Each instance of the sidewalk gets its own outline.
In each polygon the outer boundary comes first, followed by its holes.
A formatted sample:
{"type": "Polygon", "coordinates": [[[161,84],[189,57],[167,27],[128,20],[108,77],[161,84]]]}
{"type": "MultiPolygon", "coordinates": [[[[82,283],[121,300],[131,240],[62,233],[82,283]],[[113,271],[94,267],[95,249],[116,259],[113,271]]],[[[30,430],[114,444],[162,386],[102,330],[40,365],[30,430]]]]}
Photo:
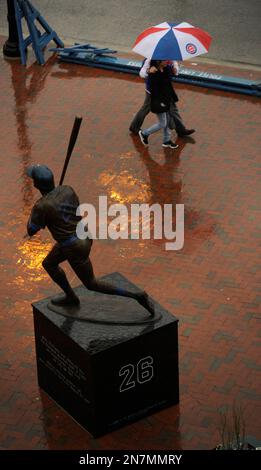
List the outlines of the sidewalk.
{"type": "MultiPolygon", "coordinates": [[[[258,320],[260,316],[260,300],[258,280],[258,217],[260,212],[258,170],[260,150],[260,99],[190,86],[176,85],[179,100],[179,109],[188,127],[196,127],[195,139],[178,140],[180,147],[175,151],[162,149],[159,132],[151,137],[148,151],[128,131],[129,123],[144,99],[144,85],[138,77],[69,64],[59,64],[54,56],[43,66],[33,65],[29,56],[28,67],[0,58],[0,85],[2,150],[0,199],[1,205],[1,312],[0,443],[2,449],[211,449],[221,441],[218,432],[219,412],[237,400],[245,409],[246,435],[260,440],[260,362],[258,320]],[[38,388],[37,382],[31,302],[59,291],[41,268],[41,262],[53,243],[46,230],[30,242],[23,240],[30,208],[38,196],[25,174],[26,167],[32,163],[44,163],[53,168],[57,181],[60,175],[75,114],[83,115],[83,122],[65,181],[76,189],[81,201],[98,205],[98,195],[108,195],[108,203],[185,203],[185,243],[183,251],[165,252],[164,242],[145,240],[96,241],[91,255],[97,276],[118,271],[146,290],[179,319],[180,385],[180,405],[169,408],[98,439],[92,438],[38,388]]],[[[70,279],[75,287],[79,282],[68,268],[70,279]]],[[[146,121],[146,126],[156,120],[151,114],[146,121]]]]}

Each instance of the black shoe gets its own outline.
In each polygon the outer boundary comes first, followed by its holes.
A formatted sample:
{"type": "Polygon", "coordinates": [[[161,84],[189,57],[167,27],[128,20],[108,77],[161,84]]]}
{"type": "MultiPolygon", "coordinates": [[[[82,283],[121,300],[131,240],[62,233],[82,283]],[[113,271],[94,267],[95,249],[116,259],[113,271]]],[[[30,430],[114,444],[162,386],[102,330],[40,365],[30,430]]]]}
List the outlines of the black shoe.
{"type": "Polygon", "coordinates": [[[168,147],[173,149],[177,149],[179,146],[178,144],[174,143],[170,140],[168,141],[163,143],[162,146],[162,147],[166,148],[168,147]]]}
{"type": "Polygon", "coordinates": [[[188,136],[194,133],[195,131],[195,129],[186,129],[182,132],[179,132],[178,135],[179,137],[183,137],[188,136]]]}
{"type": "Polygon", "coordinates": [[[144,146],[147,146],[148,144],[148,137],[143,134],[141,130],[139,132],[139,136],[141,141],[144,146]]]}
{"type": "Polygon", "coordinates": [[[74,294],[75,295],[64,295],[62,296],[60,295],[51,299],[51,303],[54,305],[59,306],[78,306],[80,305],[80,301],[78,297],[74,294]]]}
{"type": "Polygon", "coordinates": [[[144,290],[144,292],[137,294],[137,300],[141,306],[142,305],[146,310],[148,310],[151,316],[154,316],[155,314],[155,310],[153,304],[150,300],[147,293],[144,290]]]}
{"type": "Polygon", "coordinates": [[[132,134],[137,135],[139,134],[139,129],[137,130],[130,127],[129,130],[132,134]]]}

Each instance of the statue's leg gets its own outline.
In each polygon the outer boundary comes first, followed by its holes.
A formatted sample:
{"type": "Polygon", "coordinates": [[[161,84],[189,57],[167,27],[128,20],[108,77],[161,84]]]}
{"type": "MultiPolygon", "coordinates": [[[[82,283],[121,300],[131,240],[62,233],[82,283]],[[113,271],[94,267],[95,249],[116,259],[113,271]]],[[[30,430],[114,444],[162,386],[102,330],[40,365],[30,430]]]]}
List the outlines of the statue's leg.
{"type": "Polygon", "coordinates": [[[62,268],[59,267],[59,264],[67,259],[66,255],[60,247],[59,244],[55,244],[51,251],[43,261],[42,264],[44,268],[55,283],[59,285],[66,295],[64,298],[52,299],[52,303],[60,305],[73,304],[79,304],[79,300],[70,285],[68,281],[65,273],[62,268]]]}
{"type": "Polygon", "coordinates": [[[123,296],[132,298],[136,300],[154,316],[154,308],[148,297],[147,293],[145,291],[133,293],[133,292],[115,286],[99,279],[96,279],[94,273],[92,264],[89,258],[89,255],[91,247],[90,240],[83,241],[80,241],[71,247],[69,252],[67,252],[67,259],[72,268],[85,287],[90,290],[106,294],[123,296]]]}

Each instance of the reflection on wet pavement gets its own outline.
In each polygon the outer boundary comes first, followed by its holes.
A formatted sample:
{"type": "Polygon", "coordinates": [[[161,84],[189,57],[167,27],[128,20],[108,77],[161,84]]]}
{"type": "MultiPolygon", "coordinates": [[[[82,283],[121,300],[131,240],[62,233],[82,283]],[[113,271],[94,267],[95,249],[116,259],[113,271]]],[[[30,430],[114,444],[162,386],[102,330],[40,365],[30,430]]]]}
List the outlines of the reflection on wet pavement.
{"type": "Polygon", "coordinates": [[[51,242],[43,244],[40,240],[35,237],[28,241],[21,242],[17,247],[18,255],[17,264],[22,265],[28,273],[28,277],[27,282],[38,282],[45,278],[46,278],[46,274],[42,267],[42,260],[46,257],[52,246],[51,242]]]}

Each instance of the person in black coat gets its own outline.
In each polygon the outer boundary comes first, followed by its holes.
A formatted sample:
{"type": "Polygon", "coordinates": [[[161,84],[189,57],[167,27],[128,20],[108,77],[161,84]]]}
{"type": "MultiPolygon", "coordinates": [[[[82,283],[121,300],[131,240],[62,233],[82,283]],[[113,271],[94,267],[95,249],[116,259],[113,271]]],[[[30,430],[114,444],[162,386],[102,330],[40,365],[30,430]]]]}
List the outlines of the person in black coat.
{"type": "Polygon", "coordinates": [[[170,103],[178,101],[178,98],[172,86],[171,80],[172,78],[172,72],[171,68],[168,64],[168,61],[163,60],[161,61],[151,60],[148,76],[149,87],[151,95],[151,111],[157,115],[158,122],[149,128],[139,131],[139,136],[143,145],[148,146],[148,136],[162,129],[163,131],[163,140],[162,147],[169,147],[174,149],[179,146],[171,141],[171,131],[168,126],[168,117],[167,113],[170,108],[170,103]]]}
{"type": "MultiPolygon", "coordinates": [[[[143,122],[145,118],[151,110],[151,94],[149,88],[148,71],[150,67],[151,59],[146,59],[144,62],[139,74],[141,78],[145,79],[145,99],[143,104],[139,111],[137,112],[130,125],[129,129],[132,133],[137,134],[142,127],[143,122]]],[[[184,123],[177,107],[176,102],[171,101],[168,124],[170,129],[174,129],[179,137],[186,137],[190,135],[196,131],[193,129],[187,129],[184,123]]],[[[168,61],[168,65],[173,75],[178,75],[179,71],[179,65],[177,61],[168,61]]]]}

